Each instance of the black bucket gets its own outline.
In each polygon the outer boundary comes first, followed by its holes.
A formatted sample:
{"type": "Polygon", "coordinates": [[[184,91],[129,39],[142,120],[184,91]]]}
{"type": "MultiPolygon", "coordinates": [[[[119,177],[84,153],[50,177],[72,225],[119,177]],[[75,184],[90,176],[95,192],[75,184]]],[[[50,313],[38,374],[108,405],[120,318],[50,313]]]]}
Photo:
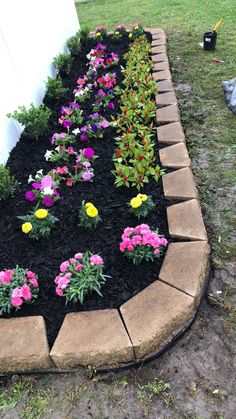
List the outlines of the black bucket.
{"type": "Polygon", "coordinates": [[[204,50],[210,51],[211,50],[215,50],[217,37],[217,33],[213,31],[214,32],[208,32],[204,33],[203,39],[204,43],[204,50]]]}

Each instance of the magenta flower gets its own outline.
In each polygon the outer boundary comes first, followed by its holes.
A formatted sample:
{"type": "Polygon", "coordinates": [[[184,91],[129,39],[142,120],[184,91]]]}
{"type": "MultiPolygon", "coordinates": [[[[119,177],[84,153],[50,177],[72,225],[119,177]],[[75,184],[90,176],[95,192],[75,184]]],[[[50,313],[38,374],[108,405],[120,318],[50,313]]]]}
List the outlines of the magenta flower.
{"type": "Polygon", "coordinates": [[[89,148],[85,148],[83,151],[85,158],[91,159],[94,155],[95,154],[94,149],[87,147],[89,148]]]}
{"type": "Polygon", "coordinates": [[[43,201],[43,202],[46,207],[50,207],[54,205],[54,199],[52,197],[48,196],[44,196],[43,201]]]}
{"type": "Polygon", "coordinates": [[[110,127],[109,126],[109,122],[105,119],[103,120],[100,122],[99,121],[99,126],[100,126],[105,129],[106,128],[110,127]]]}
{"type": "Polygon", "coordinates": [[[9,284],[11,282],[12,276],[14,272],[14,271],[9,269],[5,271],[1,271],[0,274],[0,283],[3,282],[1,283],[9,284]]]}
{"type": "Polygon", "coordinates": [[[60,271],[64,273],[67,269],[69,267],[70,263],[69,261],[65,261],[61,263],[60,267],[60,271]]]}
{"type": "Polygon", "coordinates": [[[93,177],[93,173],[88,171],[87,171],[83,173],[82,176],[82,177],[84,181],[88,181],[93,177]]]}
{"type": "Polygon", "coordinates": [[[33,182],[32,185],[35,189],[42,189],[42,187],[41,183],[37,182],[33,182]]]}
{"type": "Polygon", "coordinates": [[[58,296],[62,297],[63,295],[63,291],[58,287],[56,287],[56,292],[58,296]]]}
{"type": "Polygon", "coordinates": [[[83,133],[80,138],[81,141],[86,141],[88,137],[88,134],[87,133],[83,133]]]}
{"type": "Polygon", "coordinates": [[[112,110],[113,108],[114,110],[114,106],[115,107],[113,102],[109,102],[107,105],[108,109],[112,110]]]}
{"type": "Polygon", "coordinates": [[[21,288],[22,296],[25,301],[27,301],[31,299],[32,295],[30,289],[30,287],[26,284],[24,284],[21,288]]]}
{"type": "Polygon", "coordinates": [[[72,126],[72,122],[69,120],[64,119],[62,123],[63,127],[68,128],[70,128],[72,126]]]}
{"type": "Polygon", "coordinates": [[[34,191],[27,191],[25,194],[25,196],[26,200],[31,201],[31,202],[35,200],[35,195],[34,191]]]}

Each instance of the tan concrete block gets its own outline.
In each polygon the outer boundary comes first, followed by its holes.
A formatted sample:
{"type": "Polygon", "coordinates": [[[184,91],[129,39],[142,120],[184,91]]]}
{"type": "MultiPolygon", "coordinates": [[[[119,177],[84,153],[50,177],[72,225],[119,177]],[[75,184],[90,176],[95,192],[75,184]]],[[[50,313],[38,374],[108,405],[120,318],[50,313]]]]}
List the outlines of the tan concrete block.
{"type": "Polygon", "coordinates": [[[80,365],[91,365],[95,367],[101,366],[122,364],[130,361],[134,361],[134,355],[132,345],[117,310],[112,309],[73,313],[66,315],[66,316],[50,354],[57,367],[63,369],[74,368],[80,365]]]}
{"type": "Polygon", "coordinates": [[[180,290],[187,293],[195,298],[195,304],[197,305],[203,290],[204,285],[206,281],[208,272],[209,244],[205,241],[199,242],[170,243],[161,268],[159,279],[180,290]]]}
{"type": "Polygon", "coordinates": [[[165,61],[167,62],[162,62],[154,63],[152,70],[153,72],[158,71],[165,70],[169,70],[169,62],[165,61]]]}
{"type": "Polygon", "coordinates": [[[155,33],[153,34],[152,35],[152,41],[154,42],[156,40],[160,40],[165,42],[166,44],[167,40],[167,37],[165,33],[155,33]]]}
{"type": "Polygon", "coordinates": [[[154,72],[153,75],[154,80],[158,81],[165,80],[171,80],[171,74],[169,70],[164,70],[162,71],[154,72]]]}
{"type": "Polygon", "coordinates": [[[156,46],[152,47],[152,54],[155,54],[166,53],[166,46],[164,45],[160,45],[162,46],[156,46]]]}
{"type": "Polygon", "coordinates": [[[163,29],[161,28],[149,28],[151,27],[143,29],[147,32],[149,32],[153,35],[151,36],[156,35],[165,35],[165,33],[163,29]]]}
{"type": "MultiPolygon", "coordinates": [[[[184,132],[182,126],[179,122],[173,122],[175,123],[171,123],[158,127],[157,130],[158,142],[161,143],[165,143],[169,145],[178,143],[185,142],[185,137],[184,132]]],[[[164,96],[162,95],[164,94],[160,95],[158,96],[164,96]]]]}
{"type": "Polygon", "coordinates": [[[165,167],[178,168],[188,167],[191,165],[191,161],[189,157],[188,152],[185,145],[183,143],[179,143],[162,149],[159,152],[161,164],[165,167]]]}
{"type": "Polygon", "coordinates": [[[183,200],[196,199],[198,198],[198,194],[191,169],[187,167],[167,174],[162,177],[164,195],[166,199],[176,199],[183,200]]]}
{"type": "Polygon", "coordinates": [[[170,92],[174,92],[173,84],[172,84],[171,80],[165,80],[161,81],[158,81],[157,84],[157,89],[159,93],[170,92]]]}
{"type": "Polygon", "coordinates": [[[156,281],[150,285],[130,300],[121,306],[120,310],[134,347],[135,354],[138,359],[157,351],[167,344],[173,337],[186,323],[192,316],[194,308],[194,299],[170,286],[159,281],[156,281]]]}
{"type": "Polygon", "coordinates": [[[166,53],[162,53],[158,54],[152,54],[152,59],[153,63],[164,62],[168,62],[168,58],[166,53]]]}
{"type": "Polygon", "coordinates": [[[168,106],[158,109],[157,108],[156,115],[158,125],[169,122],[179,122],[180,118],[179,117],[179,113],[178,106],[175,104],[168,106]]]}
{"type": "Polygon", "coordinates": [[[154,34],[155,38],[152,37],[152,40],[153,38],[151,45],[153,46],[151,47],[166,45],[166,37],[164,36],[159,37],[161,36],[159,35],[155,35],[154,34]]]}
{"type": "Polygon", "coordinates": [[[46,333],[46,329],[44,320],[42,316],[31,316],[29,317],[25,317],[6,319],[0,319],[0,369],[1,372],[14,372],[49,369],[53,364],[49,355],[49,348],[46,333]]]}
{"type": "Polygon", "coordinates": [[[167,207],[167,215],[169,231],[171,237],[183,239],[207,241],[207,235],[205,227],[202,216],[201,209],[199,203],[195,198],[191,200],[180,203],[167,207]]]}
{"type": "Polygon", "coordinates": [[[178,102],[174,91],[169,91],[171,92],[161,93],[160,93],[155,96],[155,100],[158,107],[161,107],[171,105],[178,105],[178,102]]]}

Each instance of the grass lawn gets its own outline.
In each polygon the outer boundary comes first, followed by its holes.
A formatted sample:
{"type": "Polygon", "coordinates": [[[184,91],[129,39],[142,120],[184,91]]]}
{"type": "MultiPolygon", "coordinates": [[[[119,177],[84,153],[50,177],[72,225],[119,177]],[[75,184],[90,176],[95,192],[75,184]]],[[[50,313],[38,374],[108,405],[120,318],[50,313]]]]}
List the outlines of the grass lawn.
{"type": "Polygon", "coordinates": [[[235,237],[234,232],[236,224],[235,199],[233,195],[236,182],[236,169],[235,165],[236,151],[236,116],[229,111],[225,104],[221,81],[236,77],[235,65],[236,61],[235,53],[236,35],[235,27],[236,11],[233,0],[211,0],[207,2],[200,2],[196,0],[121,0],[117,1],[103,0],[84,0],[76,5],[81,27],[88,27],[92,30],[99,25],[106,25],[112,30],[116,24],[123,23],[128,25],[141,20],[146,27],[161,27],[165,29],[168,35],[168,50],[174,83],[177,89],[177,96],[180,103],[181,119],[185,130],[188,148],[193,160],[193,167],[197,181],[213,251],[213,261],[217,267],[221,265],[223,260],[232,258],[236,253],[235,237]],[[218,32],[217,50],[213,52],[205,52],[199,47],[204,32],[212,29],[215,23],[221,16],[224,21],[218,32]],[[219,58],[225,62],[222,64],[212,62],[212,58],[219,58]]]}

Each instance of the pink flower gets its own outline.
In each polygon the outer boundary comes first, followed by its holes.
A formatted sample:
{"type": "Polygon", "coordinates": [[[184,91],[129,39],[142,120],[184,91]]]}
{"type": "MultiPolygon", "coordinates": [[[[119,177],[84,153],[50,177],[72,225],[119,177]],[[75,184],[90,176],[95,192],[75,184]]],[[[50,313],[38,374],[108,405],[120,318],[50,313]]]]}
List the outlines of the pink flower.
{"type": "Polygon", "coordinates": [[[25,284],[21,287],[22,295],[23,299],[26,301],[30,300],[32,296],[30,289],[30,287],[26,284],[25,284]]]}
{"type": "Polygon", "coordinates": [[[82,178],[84,181],[88,181],[93,177],[93,173],[88,171],[87,171],[82,174],[82,178]]]}
{"type": "Polygon", "coordinates": [[[33,278],[29,278],[28,281],[30,283],[34,286],[32,287],[38,287],[38,282],[36,278],[35,277],[33,278]]]}
{"type": "Polygon", "coordinates": [[[131,242],[133,246],[140,245],[142,241],[142,237],[140,235],[136,235],[132,237],[131,242]]]}
{"type": "Polygon", "coordinates": [[[82,259],[83,257],[83,253],[76,253],[75,256],[76,259],[82,259]]]}
{"type": "Polygon", "coordinates": [[[165,246],[167,246],[168,242],[165,238],[160,238],[160,245],[165,246]]]}
{"type": "Polygon", "coordinates": [[[70,263],[76,263],[78,261],[74,258],[71,258],[69,259],[70,263]]]}
{"type": "Polygon", "coordinates": [[[129,252],[132,252],[134,249],[133,245],[128,245],[127,248],[129,252]]]}
{"type": "Polygon", "coordinates": [[[13,307],[18,307],[22,305],[23,301],[20,297],[12,297],[11,299],[11,303],[13,307]]]}
{"type": "Polygon", "coordinates": [[[60,270],[61,272],[65,272],[70,265],[70,262],[69,261],[65,261],[63,262],[62,262],[60,266],[60,270]]]}
{"type": "Polygon", "coordinates": [[[55,182],[52,179],[50,175],[47,175],[41,179],[41,185],[42,189],[49,187],[52,188],[55,186],[55,182]]]}
{"type": "Polygon", "coordinates": [[[35,276],[34,272],[28,270],[26,273],[29,279],[30,278],[34,278],[35,276]]]}
{"type": "Polygon", "coordinates": [[[156,255],[160,253],[160,250],[159,249],[155,249],[153,253],[156,255]]]}
{"type": "Polygon", "coordinates": [[[90,261],[91,265],[102,265],[104,263],[102,257],[101,257],[97,254],[95,254],[90,257],[90,261]]]}
{"type": "Polygon", "coordinates": [[[68,285],[70,283],[70,279],[65,277],[66,276],[63,276],[59,278],[58,283],[58,288],[63,289],[65,289],[68,285]]]}
{"type": "Polygon", "coordinates": [[[109,126],[109,122],[105,119],[103,120],[100,122],[99,121],[99,126],[101,126],[103,128],[108,128],[109,126]]]}
{"type": "Polygon", "coordinates": [[[11,282],[13,273],[14,273],[14,270],[4,270],[6,271],[1,271],[0,274],[0,283],[3,282],[1,283],[9,284],[11,282]]]}
{"type": "Polygon", "coordinates": [[[70,154],[74,154],[75,152],[73,147],[71,146],[67,148],[67,152],[70,154]]]}
{"type": "Polygon", "coordinates": [[[83,161],[83,165],[86,169],[87,168],[91,167],[91,163],[86,161],[84,163],[83,161]]]}
{"type": "Polygon", "coordinates": [[[62,297],[63,296],[63,292],[60,288],[56,287],[56,292],[58,296],[62,297]]]}
{"type": "Polygon", "coordinates": [[[68,172],[68,167],[66,166],[62,167],[57,167],[55,170],[56,172],[63,175],[63,174],[67,174],[68,172]]]}
{"type": "Polygon", "coordinates": [[[78,265],[73,268],[77,271],[79,271],[85,266],[82,264],[78,264],[78,265]]]}

